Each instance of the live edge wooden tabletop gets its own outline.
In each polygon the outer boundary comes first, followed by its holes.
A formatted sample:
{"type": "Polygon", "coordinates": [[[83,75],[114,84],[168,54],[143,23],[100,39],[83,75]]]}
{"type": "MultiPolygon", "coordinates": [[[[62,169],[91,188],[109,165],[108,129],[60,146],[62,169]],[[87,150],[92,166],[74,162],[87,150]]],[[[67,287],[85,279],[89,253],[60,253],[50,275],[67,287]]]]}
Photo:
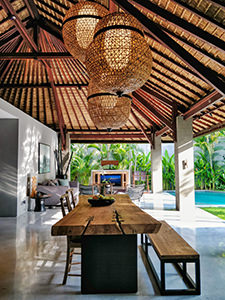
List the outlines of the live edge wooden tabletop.
{"type": "Polygon", "coordinates": [[[92,207],[88,202],[89,195],[81,195],[79,198],[79,204],[73,210],[54,225],[52,227],[52,236],[63,235],[75,236],[90,235],[112,235],[131,234],[150,233],[154,233],[158,231],[161,225],[161,223],[143,211],[132,202],[127,194],[119,194],[117,195],[112,195],[115,201],[112,205],[100,207],[92,207]]]}

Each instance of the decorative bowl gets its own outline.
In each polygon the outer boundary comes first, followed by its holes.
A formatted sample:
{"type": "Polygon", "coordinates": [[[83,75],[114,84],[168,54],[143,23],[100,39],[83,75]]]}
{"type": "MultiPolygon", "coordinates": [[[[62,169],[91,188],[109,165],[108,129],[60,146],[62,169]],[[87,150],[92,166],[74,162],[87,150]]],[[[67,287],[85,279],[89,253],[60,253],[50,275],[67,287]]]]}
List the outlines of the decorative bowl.
{"type": "Polygon", "coordinates": [[[115,202],[115,199],[111,198],[107,199],[108,198],[102,199],[95,199],[89,198],[88,201],[91,205],[91,206],[96,207],[102,206],[106,206],[110,205],[115,202]]]}

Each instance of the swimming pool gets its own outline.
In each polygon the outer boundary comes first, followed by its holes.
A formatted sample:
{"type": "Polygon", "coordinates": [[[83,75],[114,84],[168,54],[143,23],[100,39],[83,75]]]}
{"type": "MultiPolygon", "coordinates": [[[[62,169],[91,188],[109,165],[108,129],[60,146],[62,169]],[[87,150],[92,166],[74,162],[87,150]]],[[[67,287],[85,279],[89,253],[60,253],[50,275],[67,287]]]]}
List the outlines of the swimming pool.
{"type": "MultiPolygon", "coordinates": [[[[198,205],[210,206],[211,205],[225,206],[225,192],[204,191],[195,191],[195,204],[198,205]]],[[[169,191],[170,194],[175,195],[175,191],[169,191]]]]}

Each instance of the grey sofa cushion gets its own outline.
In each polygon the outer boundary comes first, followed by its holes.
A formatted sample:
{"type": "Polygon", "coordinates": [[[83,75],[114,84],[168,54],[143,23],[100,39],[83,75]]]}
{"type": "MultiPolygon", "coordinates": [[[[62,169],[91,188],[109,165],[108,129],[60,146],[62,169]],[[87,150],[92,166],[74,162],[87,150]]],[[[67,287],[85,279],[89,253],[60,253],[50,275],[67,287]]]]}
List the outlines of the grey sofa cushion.
{"type": "Polygon", "coordinates": [[[48,186],[38,185],[37,188],[37,192],[41,192],[45,194],[49,194],[51,195],[49,198],[45,199],[45,205],[50,206],[52,206],[60,204],[60,197],[65,193],[68,188],[68,186],[48,186]]]}

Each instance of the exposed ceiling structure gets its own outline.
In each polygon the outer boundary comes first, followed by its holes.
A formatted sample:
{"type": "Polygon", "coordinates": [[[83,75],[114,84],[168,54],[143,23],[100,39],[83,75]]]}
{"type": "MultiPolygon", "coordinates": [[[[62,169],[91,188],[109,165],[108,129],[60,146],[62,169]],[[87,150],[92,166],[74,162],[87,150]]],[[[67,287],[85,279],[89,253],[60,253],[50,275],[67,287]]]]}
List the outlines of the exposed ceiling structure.
{"type": "Polygon", "coordinates": [[[66,12],[75,2],[71,0],[0,0],[0,97],[51,128],[60,132],[63,140],[65,132],[70,132],[72,141],[77,142],[103,141],[112,142],[154,142],[154,136],[162,135],[162,140],[169,141],[176,139],[175,116],[182,115],[184,119],[193,118],[193,133],[194,137],[225,127],[225,5],[223,0],[170,0],[166,1],[156,0],[109,0],[96,1],[107,7],[111,11],[116,9],[125,11],[136,17],[143,24],[146,39],[152,51],[153,59],[153,69],[148,81],[143,87],[133,93],[132,110],[129,120],[122,128],[109,132],[97,128],[92,121],[87,110],[87,89],[89,78],[84,64],[70,55],[63,44],[61,32],[63,18],[66,12]]]}

